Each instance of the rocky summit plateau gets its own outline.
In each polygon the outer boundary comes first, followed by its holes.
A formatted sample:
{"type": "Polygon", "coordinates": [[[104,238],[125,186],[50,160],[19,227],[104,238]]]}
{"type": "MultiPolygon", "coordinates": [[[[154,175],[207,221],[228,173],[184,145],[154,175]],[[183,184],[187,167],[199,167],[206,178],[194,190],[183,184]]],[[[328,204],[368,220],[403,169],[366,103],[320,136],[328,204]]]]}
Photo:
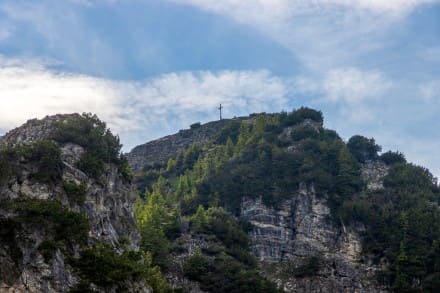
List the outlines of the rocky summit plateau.
{"type": "Polygon", "coordinates": [[[326,129],[321,111],[308,108],[300,108],[290,112],[253,114],[247,117],[215,121],[204,124],[195,123],[185,130],[138,146],[125,155],[121,151],[121,143],[97,116],[90,114],[65,114],[31,120],[0,138],[0,292],[440,292],[440,190],[436,179],[427,169],[408,162],[402,153],[382,150],[373,138],[356,135],[345,141],[334,130],[326,129]]]}

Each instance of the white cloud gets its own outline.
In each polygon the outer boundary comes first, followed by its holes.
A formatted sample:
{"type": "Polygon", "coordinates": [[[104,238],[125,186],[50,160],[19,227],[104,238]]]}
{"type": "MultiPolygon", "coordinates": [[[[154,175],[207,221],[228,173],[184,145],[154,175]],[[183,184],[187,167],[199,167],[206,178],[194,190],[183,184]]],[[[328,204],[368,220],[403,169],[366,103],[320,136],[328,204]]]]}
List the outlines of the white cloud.
{"type": "Polygon", "coordinates": [[[110,127],[121,136],[128,147],[185,127],[194,122],[214,120],[218,117],[216,108],[220,102],[225,106],[225,116],[244,115],[251,112],[270,111],[280,111],[287,103],[288,86],[283,79],[276,77],[265,71],[229,71],[211,72],[207,71],[172,73],[159,76],[141,82],[127,81],[117,81],[75,74],[57,72],[43,62],[4,59],[0,58],[0,125],[0,129],[6,130],[24,123],[27,119],[43,117],[48,114],[78,112],[96,112],[100,118],[108,122],[110,127]]]}
{"type": "Polygon", "coordinates": [[[340,69],[336,69],[329,72],[326,77],[323,85],[327,101],[334,102],[340,102],[352,104],[358,104],[368,99],[376,99],[382,96],[383,92],[390,86],[390,82],[386,80],[382,73],[378,71],[362,71],[356,68],[344,68],[340,69]]]}

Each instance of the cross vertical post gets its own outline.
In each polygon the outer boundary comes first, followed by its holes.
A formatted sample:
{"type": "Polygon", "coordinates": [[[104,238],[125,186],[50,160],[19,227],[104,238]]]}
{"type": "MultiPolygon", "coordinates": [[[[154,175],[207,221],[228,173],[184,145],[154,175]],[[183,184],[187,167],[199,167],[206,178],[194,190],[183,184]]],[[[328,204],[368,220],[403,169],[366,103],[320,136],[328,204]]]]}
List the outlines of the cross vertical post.
{"type": "Polygon", "coordinates": [[[222,111],[223,107],[221,103],[220,106],[218,108],[220,115],[220,120],[222,120],[222,111]]]}

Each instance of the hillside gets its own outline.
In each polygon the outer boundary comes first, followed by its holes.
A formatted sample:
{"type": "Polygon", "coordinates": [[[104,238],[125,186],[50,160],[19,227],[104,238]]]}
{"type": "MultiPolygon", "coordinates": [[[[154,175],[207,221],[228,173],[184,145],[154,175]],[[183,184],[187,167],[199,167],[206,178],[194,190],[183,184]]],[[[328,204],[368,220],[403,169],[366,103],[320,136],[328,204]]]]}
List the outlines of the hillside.
{"type": "MultiPolygon", "coordinates": [[[[335,131],[324,128],[322,113],[311,109],[302,108],[290,113],[268,114],[256,114],[239,120],[221,121],[216,124],[217,128],[201,141],[187,129],[185,140],[178,134],[137,147],[128,157],[135,170],[135,182],[143,198],[137,204],[137,222],[144,241],[140,245],[153,251],[153,262],[160,266],[174,288],[185,288],[189,291],[232,292],[256,291],[261,292],[275,291],[273,284],[288,292],[351,292],[412,291],[436,292],[440,285],[440,216],[439,205],[440,193],[435,178],[424,168],[407,163],[403,154],[392,152],[379,153],[381,149],[374,140],[360,136],[353,136],[346,144],[335,131]],[[154,164],[144,163],[136,158],[140,149],[151,158],[162,158],[154,164]],[[167,161],[160,150],[163,145],[169,157],[167,161]],[[265,276],[270,283],[257,276],[265,276]],[[174,147],[169,151],[170,140],[174,147]]],[[[199,128],[208,129],[208,124],[199,128]]]]}
{"type": "Polygon", "coordinates": [[[381,148],[374,139],[357,135],[344,142],[334,130],[325,129],[322,112],[307,108],[301,108],[288,113],[253,114],[248,117],[192,125],[189,129],[137,147],[126,156],[122,154],[120,142],[95,115],[75,114],[49,116],[41,120],[31,120],[0,138],[0,292],[438,292],[440,288],[440,191],[437,181],[427,169],[407,162],[403,154],[389,151],[381,153],[381,148]]]}
{"type": "Polygon", "coordinates": [[[133,216],[133,204],[137,194],[130,184],[131,177],[126,161],[121,155],[119,142],[96,116],[72,114],[51,116],[41,120],[31,120],[22,126],[7,133],[0,141],[0,292],[149,292],[160,285],[161,278],[157,268],[152,267],[150,257],[139,251],[140,238],[133,216]]]}

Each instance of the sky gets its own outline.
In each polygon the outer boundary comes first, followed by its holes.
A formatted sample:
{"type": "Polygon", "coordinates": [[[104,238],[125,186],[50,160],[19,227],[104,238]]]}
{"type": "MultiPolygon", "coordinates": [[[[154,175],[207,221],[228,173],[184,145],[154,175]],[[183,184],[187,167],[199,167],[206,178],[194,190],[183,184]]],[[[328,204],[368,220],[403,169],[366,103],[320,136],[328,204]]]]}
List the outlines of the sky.
{"type": "Polygon", "coordinates": [[[427,167],[439,178],[440,172],[440,17],[440,0],[152,0],[0,0],[0,135],[32,118],[39,118],[56,113],[95,112],[120,137],[126,152],[137,145],[189,127],[194,122],[206,122],[218,119],[218,104],[224,105],[223,117],[245,116],[251,113],[288,111],[304,106],[322,110],[325,120],[325,127],[336,130],[346,140],[356,134],[373,137],[383,149],[403,152],[409,161],[427,167]]]}

